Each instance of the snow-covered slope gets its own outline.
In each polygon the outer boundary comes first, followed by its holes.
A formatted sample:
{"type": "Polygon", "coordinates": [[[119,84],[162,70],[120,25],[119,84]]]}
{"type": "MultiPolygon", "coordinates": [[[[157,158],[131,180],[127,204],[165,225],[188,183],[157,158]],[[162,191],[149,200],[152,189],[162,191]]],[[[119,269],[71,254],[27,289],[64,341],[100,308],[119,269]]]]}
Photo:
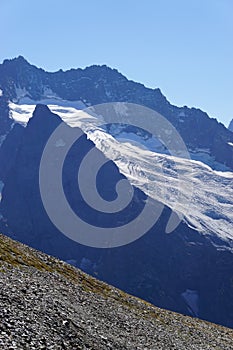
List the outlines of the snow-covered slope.
{"type": "Polygon", "coordinates": [[[105,155],[116,163],[121,171],[130,181],[134,185],[138,187],[145,193],[151,197],[160,201],[179,213],[182,213],[189,224],[196,228],[198,231],[206,234],[215,233],[222,239],[233,240],[233,234],[232,230],[233,216],[232,208],[233,202],[233,173],[214,171],[209,167],[200,162],[177,158],[147,151],[129,143],[122,144],[104,133],[95,131],[90,137],[96,145],[105,155]],[[177,178],[177,171],[182,174],[182,183],[180,187],[177,178]]]}
{"type": "MultiPolygon", "coordinates": [[[[233,214],[232,210],[233,200],[233,172],[227,171],[216,171],[200,161],[191,160],[175,157],[168,154],[157,153],[161,146],[156,139],[147,141],[141,137],[124,133],[118,134],[116,138],[109,134],[105,129],[98,126],[100,124],[98,117],[85,118],[80,112],[85,106],[80,100],[69,106],[70,101],[59,100],[59,104],[54,104],[54,99],[47,98],[39,103],[47,103],[51,111],[59,115],[68,125],[80,127],[105,155],[116,163],[122,173],[129,179],[131,183],[139,188],[150,197],[160,201],[171,208],[182,216],[185,221],[191,226],[206,235],[218,238],[222,241],[220,245],[225,242],[229,244],[233,247],[233,214]],[[182,174],[181,181],[178,181],[177,173],[182,174]]],[[[10,103],[11,117],[16,121],[25,125],[31,116],[36,104],[39,101],[25,101],[23,98],[18,104],[10,103]],[[30,102],[30,104],[25,104],[25,102],[30,102]]]]}

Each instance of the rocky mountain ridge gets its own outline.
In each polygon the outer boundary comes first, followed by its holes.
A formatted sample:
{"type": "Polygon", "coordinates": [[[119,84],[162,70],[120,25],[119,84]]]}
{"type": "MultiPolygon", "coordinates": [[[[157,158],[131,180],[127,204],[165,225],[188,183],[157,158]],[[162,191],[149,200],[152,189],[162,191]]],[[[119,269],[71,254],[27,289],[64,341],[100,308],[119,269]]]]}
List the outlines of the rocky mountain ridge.
{"type": "Polygon", "coordinates": [[[0,99],[4,106],[0,117],[0,121],[5,127],[0,129],[3,134],[9,131],[7,106],[6,101],[13,101],[18,102],[23,98],[29,98],[38,102],[45,97],[52,96],[71,101],[81,101],[86,105],[93,105],[108,102],[129,102],[142,105],[150,108],[160,113],[175,126],[185,142],[190,152],[196,153],[203,152],[208,155],[210,163],[216,161],[225,166],[233,169],[233,149],[231,145],[233,142],[233,134],[215,119],[209,118],[207,114],[197,108],[177,107],[169,103],[165,97],[158,88],[154,89],[150,89],[141,84],[130,81],[116,70],[105,66],[91,66],[84,69],[71,69],[65,72],[61,70],[53,73],[49,73],[30,64],[21,56],[17,58],[5,61],[0,66],[0,88],[3,93],[0,99]]]}

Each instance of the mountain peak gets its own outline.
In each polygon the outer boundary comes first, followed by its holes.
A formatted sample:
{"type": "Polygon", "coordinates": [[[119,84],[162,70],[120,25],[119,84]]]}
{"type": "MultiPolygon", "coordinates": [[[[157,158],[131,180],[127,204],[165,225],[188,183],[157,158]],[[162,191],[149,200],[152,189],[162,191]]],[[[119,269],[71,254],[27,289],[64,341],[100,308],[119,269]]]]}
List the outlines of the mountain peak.
{"type": "Polygon", "coordinates": [[[37,104],[34,111],[34,114],[44,113],[45,114],[51,113],[50,110],[47,105],[41,104],[37,104]]]}
{"type": "MultiPolygon", "coordinates": [[[[61,123],[61,118],[51,112],[47,105],[41,104],[37,104],[33,113],[33,117],[29,121],[29,125],[31,126],[35,126],[42,128],[43,130],[52,130],[61,123]]],[[[38,133],[38,128],[37,131],[38,133]]]]}
{"type": "Polygon", "coordinates": [[[28,61],[21,55],[20,55],[17,57],[13,59],[16,60],[20,62],[27,62],[28,64],[28,61]]]}
{"type": "Polygon", "coordinates": [[[21,55],[17,56],[19,57],[15,57],[11,59],[5,59],[3,62],[3,64],[13,63],[24,64],[28,64],[29,66],[29,62],[21,55]]]}

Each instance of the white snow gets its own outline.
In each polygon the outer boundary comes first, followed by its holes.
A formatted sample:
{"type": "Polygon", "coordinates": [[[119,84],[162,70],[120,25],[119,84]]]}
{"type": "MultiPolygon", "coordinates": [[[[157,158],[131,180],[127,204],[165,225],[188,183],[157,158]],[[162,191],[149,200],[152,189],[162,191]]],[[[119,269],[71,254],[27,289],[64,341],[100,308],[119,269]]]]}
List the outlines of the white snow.
{"type": "Polygon", "coordinates": [[[5,139],[7,135],[1,135],[0,138],[0,148],[5,139]]]}
{"type": "Polygon", "coordinates": [[[19,105],[12,102],[9,103],[10,113],[10,117],[16,122],[24,126],[26,126],[29,120],[32,116],[33,112],[35,108],[35,105],[19,105]]]}
{"type": "Polygon", "coordinates": [[[77,113],[77,109],[80,110],[86,108],[86,105],[81,101],[71,101],[63,100],[59,98],[52,98],[54,97],[44,99],[37,101],[32,100],[28,97],[22,97],[17,104],[12,102],[9,103],[10,113],[11,118],[16,122],[24,126],[26,126],[29,120],[32,116],[34,110],[37,104],[44,104],[48,106],[53,113],[58,113],[62,116],[73,114],[77,113]]]}
{"type": "Polygon", "coordinates": [[[2,196],[2,192],[4,185],[4,184],[1,180],[0,182],[0,201],[1,203],[2,196]]]}
{"type": "Polygon", "coordinates": [[[80,269],[84,271],[87,271],[91,269],[93,265],[93,264],[90,259],[83,257],[80,264],[80,269]]]}
{"type": "Polygon", "coordinates": [[[53,105],[71,107],[81,110],[80,109],[86,108],[87,105],[83,102],[79,100],[75,101],[71,101],[65,100],[61,98],[50,88],[45,86],[43,89],[44,89],[43,93],[43,97],[39,100],[33,100],[30,95],[30,94],[26,89],[21,87],[15,86],[16,95],[16,99],[13,102],[17,103],[19,105],[31,105],[35,106],[37,104],[53,105]]]}
{"type": "Polygon", "coordinates": [[[40,104],[58,106],[70,107],[78,109],[78,110],[86,108],[86,106],[81,100],[73,101],[64,100],[58,97],[46,97],[40,100],[35,101],[28,97],[24,97],[19,100],[18,105],[33,105],[35,109],[35,105],[40,104]]]}
{"type": "Polygon", "coordinates": [[[233,217],[232,204],[233,206],[233,173],[215,171],[201,162],[174,157],[145,150],[129,143],[120,143],[109,135],[105,137],[104,132],[97,131],[90,133],[90,137],[101,151],[109,158],[115,161],[122,173],[135,185],[151,197],[160,201],[167,205],[175,211],[182,213],[189,224],[205,234],[209,234],[213,233],[226,241],[230,240],[233,245],[233,233],[232,229],[233,217]],[[180,196],[178,190],[177,169],[182,175],[182,185],[180,189],[180,196]],[[193,195],[189,203],[189,199],[191,184],[193,185],[193,195]]]}
{"type": "MultiPolygon", "coordinates": [[[[99,127],[97,121],[101,117],[90,116],[86,117],[80,114],[76,108],[67,106],[71,101],[60,101],[60,105],[49,104],[48,106],[53,112],[57,114],[68,124],[72,127],[79,126],[105,155],[116,163],[122,173],[128,178],[131,183],[139,188],[148,195],[156,200],[158,200],[183,216],[187,224],[206,235],[213,236],[220,238],[222,243],[230,244],[233,249],[233,232],[232,228],[233,220],[233,172],[229,171],[217,171],[213,169],[199,160],[190,160],[176,157],[166,154],[158,153],[159,145],[155,143],[155,140],[146,140],[142,146],[142,139],[137,135],[132,136],[127,134],[121,133],[118,140],[99,127]],[[180,184],[177,175],[177,170],[182,176],[180,184]],[[190,192],[193,186],[193,192],[190,199],[190,192]],[[124,142],[119,142],[122,137],[124,142]],[[129,141],[133,138],[133,144],[129,141]],[[155,151],[151,151],[154,147],[155,151]]],[[[18,105],[11,103],[12,118],[22,123],[26,123],[31,116],[34,109],[35,105],[18,105]]],[[[199,149],[196,154],[201,154],[206,157],[210,157],[207,149],[199,149]]],[[[62,140],[59,140],[57,147],[62,147],[62,140]]],[[[121,108],[121,113],[127,113],[127,109],[121,108]]]]}
{"type": "Polygon", "coordinates": [[[195,151],[193,150],[189,150],[190,155],[191,157],[191,159],[199,161],[210,166],[210,167],[219,171],[230,171],[230,168],[221,163],[217,162],[214,157],[210,155],[210,150],[206,149],[198,149],[198,147],[195,151]]]}
{"type": "MultiPolygon", "coordinates": [[[[122,142],[130,142],[144,149],[147,149],[154,152],[158,153],[167,154],[169,155],[169,153],[161,142],[153,136],[148,138],[143,137],[143,135],[127,132],[123,131],[123,126],[115,125],[110,126],[110,134],[114,136],[118,140],[122,142]]],[[[210,155],[210,150],[206,148],[197,148],[194,150],[189,150],[190,155],[191,159],[203,162],[203,163],[208,165],[214,169],[222,171],[230,171],[230,168],[216,161],[214,157],[210,155]]],[[[171,135],[171,130],[165,130],[166,135],[171,135]]]]}
{"type": "Polygon", "coordinates": [[[184,111],[182,111],[177,115],[180,117],[185,117],[186,116],[184,111]]]}
{"type": "Polygon", "coordinates": [[[56,142],[55,146],[58,147],[64,147],[65,145],[65,144],[64,140],[60,139],[59,138],[56,142]]]}
{"type": "Polygon", "coordinates": [[[49,98],[58,98],[57,94],[54,92],[53,92],[51,88],[45,86],[44,89],[44,97],[49,98]]]}
{"type": "Polygon", "coordinates": [[[0,88],[0,98],[3,94],[3,92],[0,88]]]}
{"type": "Polygon", "coordinates": [[[73,259],[69,259],[71,260],[66,260],[66,263],[71,264],[69,265],[77,266],[77,260],[73,259]]]}
{"type": "Polygon", "coordinates": [[[160,153],[161,152],[165,152],[165,148],[161,142],[157,139],[154,137],[150,137],[152,138],[145,139],[142,137],[133,133],[122,132],[114,138],[122,142],[129,142],[132,144],[134,144],[141,148],[150,150],[156,152],[160,153]]]}
{"type": "Polygon", "coordinates": [[[114,108],[117,114],[120,114],[122,116],[127,116],[128,110],[127,104],[121,103],[118,104],[117,102],[114,106],[114,108]]]}
{"type": "Polygon", "coordinates": [[[189,310],[193,316],[198,317],[199,313],[199,309],[198,305],[199,297],[198,293],[196,290],[192,290],[188,289],[186,291],[181,294],[181,295],[184,299],[187,304],[189,310]]]}
{"type": "Polygon", "coordinates": [[[19,102],[20,99],[26,97],[24,96],[29,96],[29,92],[24,88],[23,88],[16,86],[15,85],[16,97],[16,101],[14,102],[19,102]]]}

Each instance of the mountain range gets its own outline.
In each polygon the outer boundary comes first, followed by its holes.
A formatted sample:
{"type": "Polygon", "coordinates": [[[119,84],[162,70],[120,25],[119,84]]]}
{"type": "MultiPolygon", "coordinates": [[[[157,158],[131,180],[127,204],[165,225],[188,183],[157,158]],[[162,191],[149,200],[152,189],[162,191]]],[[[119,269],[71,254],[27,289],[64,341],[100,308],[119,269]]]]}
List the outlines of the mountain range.
{"type": "MultiPolygon", "coordinates": [[[[148,89],[141,84],[130,81],[118,72],[106,66],[92,66],[85,69],[74,69],[49,73],[30,64],[22,56],[12,60],[5,60],[0,66],[0,132],[1,136],[0,161],[1,200],[0,207],[1,219],[0,226],[1,232],[30,246],[68,262],[90,274],[133,295],[140,297],[160,307],[207,320],[233,328],[233,288],[232,277],[233,257],[232,253],[233,241],[232,218],[233,191],[232,187],[233,173],[233,133],[199,109],[172,106],[158,89],[148,89]],[[64,120],[68,129],[74,126],[83,131],[83,136],[73,145],[64,164],[63,179],[64,192],[74,212],[84,220],[97,227],[119,227],[135,218],[144,209],[145,201],[149,199],[154,210],[161,204],[165,206],[158,220],[146,234],[132,243],[119,247],[102,249],[85,246],[66,237],[51,221],[44,208],[39,187],[39,172],[41,157],[47,141],[52,133],[64,120]],[[119,126],[108,124],[107,128],[97,128],[94,119],[88,123],[77,116],[77,112],[95,105],[110,102],[138,104],[159,112],[176,128],[185,143],[191,158],[172,157],[162,145],[149,133],[123,124],[119,126]],[[101,197],[112,202],[116,196],[116,184],[121,180],[127,181],[133,190],[132,202],[121,213],[104,214],[94,210],[87,205],[77,184],[76,173],[84,157],[94,148],[97,160],[104,157],[106,163],[96,181],[101,197]],[[183,174],[182,196],[189,200],[187,187],[193,185],[193,194],[188,206],[182,204],[176,194],[177,171],[183,174]],[[173,210],[181,216],[181,222],[170,235],[164,232],[173,210]],[[158,164],[162,164],[163,174],[159,171],[158,164]]],[[[63,147],[60,139],[58,147],[63,147]]]]}

